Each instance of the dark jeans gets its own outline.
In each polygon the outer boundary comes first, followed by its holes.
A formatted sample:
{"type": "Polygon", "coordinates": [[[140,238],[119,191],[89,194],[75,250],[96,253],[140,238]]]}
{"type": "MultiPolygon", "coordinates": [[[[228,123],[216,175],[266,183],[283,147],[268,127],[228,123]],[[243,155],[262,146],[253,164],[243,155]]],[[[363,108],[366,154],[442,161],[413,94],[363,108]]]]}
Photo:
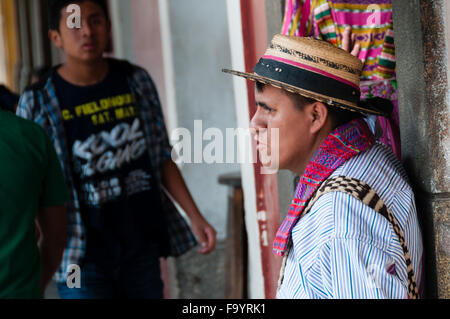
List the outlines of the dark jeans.
{"type": "Polygon", "coordinates": [[[81,289],[75,288],[71,289],[67,287],[66,283],[58,283],[57,286],[60,298],[65,299],[163,299],[163,283],[161,279],[159,257],[137,257],[118,267],[110,269],[106,267],[90,262],[85,263],[81,268],[81,289]]]}

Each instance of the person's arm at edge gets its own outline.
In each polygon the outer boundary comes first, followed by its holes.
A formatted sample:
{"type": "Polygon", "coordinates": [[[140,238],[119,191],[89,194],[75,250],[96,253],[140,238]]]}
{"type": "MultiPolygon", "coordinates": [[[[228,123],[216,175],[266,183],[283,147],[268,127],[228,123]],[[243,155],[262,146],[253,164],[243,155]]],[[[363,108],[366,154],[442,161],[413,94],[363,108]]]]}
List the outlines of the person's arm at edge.
{"type": "Polygon", "coordinates": [[[167,159],[162,166],[162,182],[164,186],[186,213],[191,221],[192,229],[197,236],[202,246],[198,253],[205,254],[209,254],[215,249],[216,241],[216,230],[204,219],[194,201],[178,168],[174,162],[170,159],[167,159]]]}
{"type": "Polygon", "coordinates": [[[39,246],[41,261],[41,288],[43,297],[46,288],[55,273],[60,266],[63,254],[67,241],[67,227],[66,204],[52,207],[44,207],[40,209],[37,218],[41,232],[38,246],[39,246]]]}
{"type": "Polygon", "coordinates": [[[39,126],[39,132],[44,140],[47,155],[46,172],[43,182],[43,190],[41,195],[40,206],[37,216],[37,222],[40,229],[40,238],[38,243],[41,259],[41,284],[42,296],[44,297],[45,288],[51,280],[54,274],[60,266],[64,251],[67,245],[68,231],[68,219],[66,209],[66,204],[69,200],[67,187],[65,181],[63,172],[53,143],[47,135],[43,128],[39,126]]]}

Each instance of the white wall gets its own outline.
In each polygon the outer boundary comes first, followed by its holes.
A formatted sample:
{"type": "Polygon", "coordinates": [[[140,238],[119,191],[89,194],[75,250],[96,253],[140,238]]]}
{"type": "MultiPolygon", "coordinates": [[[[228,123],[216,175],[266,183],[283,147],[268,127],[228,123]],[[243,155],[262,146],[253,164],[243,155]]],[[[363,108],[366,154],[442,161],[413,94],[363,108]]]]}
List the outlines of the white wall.
{"type": "MultiPolygon", "coordinates": [[[[259,228],[256,214],[257,210],[256,203],[255,180],[253,163],[241,164],[242,183],[244,192],[246,217],[245,217],[248,236],[248,274],[249,298],[258,299],[264,299],[264,282],[263,277],[259,228]]],[[[231,68],[235,70],[245,70],[244,45],[242,30],[240,0],[227,0],[228,33],[230,40],[230,48],[232,59],[231,68]]],[[[248,128],[250,121],[249,115],[248,94],[246,81],[242,78],[229,75],[233,81],[233,87],[235,99],[235,105],[237,117],[237,127],[248,128]]]]}
{"type": "MultiPolygon", "coordinates": [[[[170,0],[168,4],[170,23],[174,79],[175,83],[178,126],[194,132],[194,120],[201,120],[203,124],[203,130],[210,128],[218,128],[225,133],[226,128],[236,128],[236,121],[232,79],[221,72],[222,68],[231,64],[226,13],[226,3],[221,0],[170,0]]],[[[187,164],[183,166],[182,172],[197,204],[204,215],[218,231],[218,240],[226,239],[227,187],[218,184],[218,177],[222,174],[240,170],[239,164],[214,164],[210,165],[204,164],[187,164]]],[[[203,146],[207,145],[206,141],[203,146]]]]}

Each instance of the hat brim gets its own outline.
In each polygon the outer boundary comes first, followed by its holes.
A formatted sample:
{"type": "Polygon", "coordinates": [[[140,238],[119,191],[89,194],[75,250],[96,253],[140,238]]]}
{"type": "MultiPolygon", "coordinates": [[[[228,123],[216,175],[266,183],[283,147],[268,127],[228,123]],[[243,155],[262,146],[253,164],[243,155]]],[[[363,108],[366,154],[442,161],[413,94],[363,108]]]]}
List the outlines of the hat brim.
{"type": "Polygon", "coordinates": [[[282,82],[278,81],[253,73],[242,72],[229,69],[222,69],[222,72],[234,75],[248,79],[253,81],[258,82],[269,85],[288,91],[292,93],[299,94],[307,98],[311,98],[331,106],[335,106],[346,110],[364,114],[367,114],[381,116],[386,116],[386,114],[379,110],[363,108],[353,103],[347,101],[326,96],[310,91],[299,88],[282,82]]]}

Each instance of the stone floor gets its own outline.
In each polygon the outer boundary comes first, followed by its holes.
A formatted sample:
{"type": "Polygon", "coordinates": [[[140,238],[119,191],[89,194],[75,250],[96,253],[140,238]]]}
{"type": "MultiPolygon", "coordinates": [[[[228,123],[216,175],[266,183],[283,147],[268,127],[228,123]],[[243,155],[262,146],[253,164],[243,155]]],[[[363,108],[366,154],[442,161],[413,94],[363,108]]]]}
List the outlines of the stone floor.
{"type": "Polygon", "coordinates": [[[47,288],[45,294],[45,299],[60,299],[58,295],[56,284],[53,282],[51,282],[47,288]]]}
{"type": "Polygon", "coordinates": [[[216,250],[212,253],[206,256],[198,254],[195,249],[181,257],[177,258],[176,263],[176,275],[179,295],[178,296],[179,299],[223,299],[225,295],[225,242],[219,241],[216,246],[216,250]]]}

